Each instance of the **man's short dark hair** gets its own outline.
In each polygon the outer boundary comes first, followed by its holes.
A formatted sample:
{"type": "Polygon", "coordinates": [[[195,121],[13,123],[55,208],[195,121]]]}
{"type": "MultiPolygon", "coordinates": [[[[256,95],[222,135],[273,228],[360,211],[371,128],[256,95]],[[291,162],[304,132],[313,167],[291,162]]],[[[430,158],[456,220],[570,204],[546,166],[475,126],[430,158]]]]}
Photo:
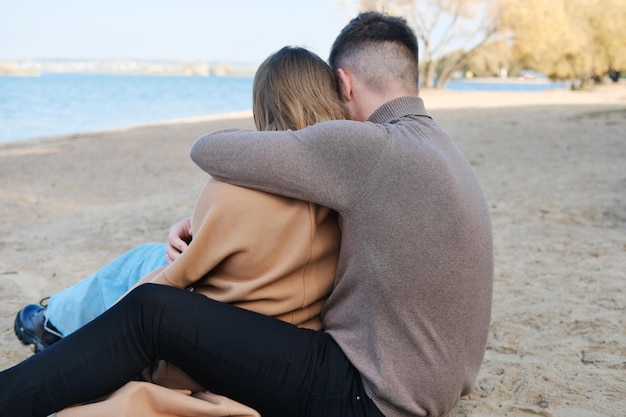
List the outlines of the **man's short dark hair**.
{"type": "Polygon", "coordinates": [[[418,60],[418,43],[414,32],[408,25],[405,19],[373,11],[361,13],[347,24],[333,43],[329,59],[329,64],[335,73],[340,66],[341,59],[353,50],[358,49],[369,44],[380,42],[392,42],[404,45],[417,64],[418,60]]]}

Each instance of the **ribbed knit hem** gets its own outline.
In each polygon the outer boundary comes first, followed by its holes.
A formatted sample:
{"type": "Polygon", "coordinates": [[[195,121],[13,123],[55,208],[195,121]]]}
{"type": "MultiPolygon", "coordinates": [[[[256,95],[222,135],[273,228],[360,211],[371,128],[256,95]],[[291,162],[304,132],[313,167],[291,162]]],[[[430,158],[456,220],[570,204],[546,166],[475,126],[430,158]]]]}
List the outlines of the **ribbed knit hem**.
{"type": "Polygon", "coordinates": [[[427,411],[416,405],[416,409],[414,413],[399,408],[387,401],[382,399],[374,394],[375,390],[366,380],[362,378],[363,385],[366,393],[368,396],[385,416],[386,417],[406,417],[425,416],[427,415],[427,411]]]}
{"type": "Polygon", "coordinates": [[[415,116],[423,116],[430,117],[426,110],[422,98],[415,96],[403,96],[392,100],[379,107],[368,119],[369,122],[380,124],[384,124],[391,123],[401,117],[412,115],[415,116]]]}

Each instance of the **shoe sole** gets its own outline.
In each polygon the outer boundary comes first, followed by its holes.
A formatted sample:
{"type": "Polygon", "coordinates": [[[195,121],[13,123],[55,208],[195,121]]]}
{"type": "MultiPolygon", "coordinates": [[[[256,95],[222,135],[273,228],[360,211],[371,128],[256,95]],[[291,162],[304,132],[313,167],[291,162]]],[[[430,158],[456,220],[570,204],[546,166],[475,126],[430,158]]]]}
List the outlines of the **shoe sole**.
{"type": "Polygon", "coordinates": [[[18,339],[22,344],[27,345],[34,345],[35,353],[38,353],[47,347],[41,343],[35,335],[31,335],[25,331],[24,327],[20,327],[16,321],[14,324],[14,331],[18,339]]]}

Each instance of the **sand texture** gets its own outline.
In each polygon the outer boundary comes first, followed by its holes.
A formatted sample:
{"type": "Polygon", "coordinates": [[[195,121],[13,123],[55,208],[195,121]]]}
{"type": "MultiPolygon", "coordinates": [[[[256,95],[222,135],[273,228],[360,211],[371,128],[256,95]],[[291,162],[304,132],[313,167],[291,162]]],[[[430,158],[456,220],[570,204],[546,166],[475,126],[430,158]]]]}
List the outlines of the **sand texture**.
{"type": "MultiPolygon", "coordinates": [[[[450,132],[475,169],[485,191],[493,217],[495,252],[495,275],[493,316],[487,351],[474,394],[462,399],[451,416],[544,416],[567,417],[625,416],[626,408],[626,87],[623,83],[581,92],[559,91],[523,93],[424,91],[422,95],[431,114],[450,132]]],[[[33,354],[31,347],[22,346],[12,333],[15,314],[25,304],[35,302],[81,279],[121,253],[143,242],[164,241],[171,224],[190,214],[206,176],[188,158],[189,147],[200,134],[223,127],[254,128],[249,114],[149,126],[0,145],[0,369],[4,369],[33,354]]]]}

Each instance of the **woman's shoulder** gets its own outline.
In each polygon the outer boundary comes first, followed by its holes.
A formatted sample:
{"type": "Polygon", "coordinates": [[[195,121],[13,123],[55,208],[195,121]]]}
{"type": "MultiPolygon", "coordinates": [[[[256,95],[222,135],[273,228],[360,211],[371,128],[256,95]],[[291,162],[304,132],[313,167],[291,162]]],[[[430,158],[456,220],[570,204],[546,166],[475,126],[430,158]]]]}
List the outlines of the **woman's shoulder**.
{"type": "Polygon", "coordinates": [[[205,185],[203,192],[203,197],[211,200],[213,204],[233,207],[238,206],[250,212],[259,211],[261,207],[271,207],[280,208],[284,207],[299,208],[306,208],[308,203],[288,197],[282,196],[264,191],[241,186],[210,178],[205,185]]]}

